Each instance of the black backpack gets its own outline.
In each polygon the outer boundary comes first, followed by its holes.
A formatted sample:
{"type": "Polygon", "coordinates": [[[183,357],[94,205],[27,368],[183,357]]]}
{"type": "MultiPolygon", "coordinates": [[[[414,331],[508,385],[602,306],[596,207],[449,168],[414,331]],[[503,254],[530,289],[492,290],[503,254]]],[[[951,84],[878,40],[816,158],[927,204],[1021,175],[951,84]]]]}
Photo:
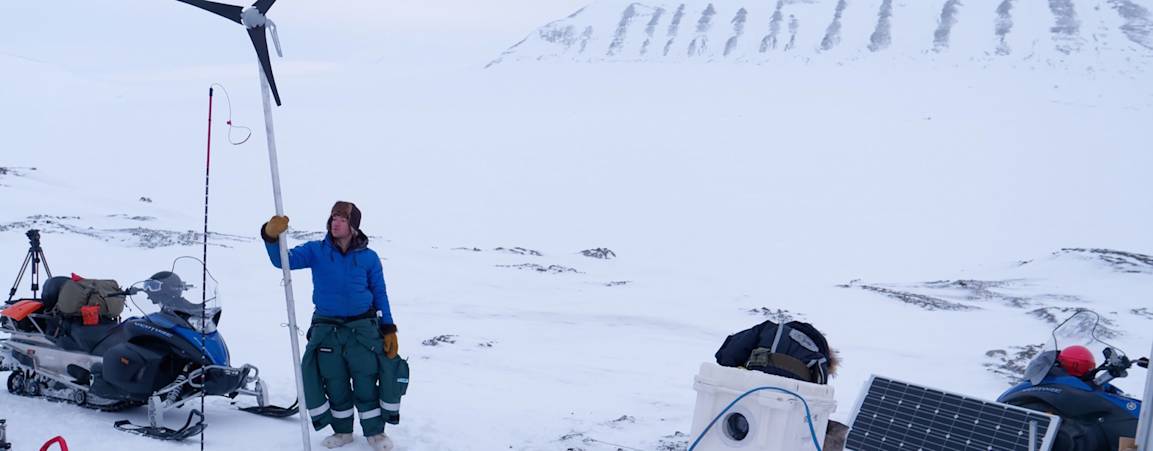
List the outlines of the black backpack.
{"type": "Polygon", "coordinates": [[[824,336],[809,323],[793,321],[780,325],[771,321],[767,321],[727,337],[715,355],[717,363],[723,366],[744,368],[818,384],[827,384],[829,376],[830,356],[830,349],[824,336]]]}

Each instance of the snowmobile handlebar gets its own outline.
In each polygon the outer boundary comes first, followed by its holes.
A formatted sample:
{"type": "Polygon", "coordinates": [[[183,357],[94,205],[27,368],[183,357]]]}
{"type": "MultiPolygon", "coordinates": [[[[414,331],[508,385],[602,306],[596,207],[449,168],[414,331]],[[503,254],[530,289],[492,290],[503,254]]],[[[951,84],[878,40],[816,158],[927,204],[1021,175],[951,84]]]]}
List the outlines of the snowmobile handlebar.
{"type": "Polygon", "coordinates": [[[1098,385],[1103,385],[1117,378],[1123,378],[1128,375],[1127,370],[1133,367],[1134,365],[1148,369],[1149,362],[1149,358],[1145,357],[1136,360],[1132,360],[1122,353],[1116,351],[1112,348],[1106,348],[1103,352],[1105,360],[1101,365],[1086,375],[1086,380],[1094,381],[1098,385]]]}
{"type": "Polygon", "coordinates": [[[125,290],[117,292],[110,293],[106,296],[111,297],[116,297],[129,296],[137,294],[142,290],[139,288],[134,287],[130,287],[125,290]]]}

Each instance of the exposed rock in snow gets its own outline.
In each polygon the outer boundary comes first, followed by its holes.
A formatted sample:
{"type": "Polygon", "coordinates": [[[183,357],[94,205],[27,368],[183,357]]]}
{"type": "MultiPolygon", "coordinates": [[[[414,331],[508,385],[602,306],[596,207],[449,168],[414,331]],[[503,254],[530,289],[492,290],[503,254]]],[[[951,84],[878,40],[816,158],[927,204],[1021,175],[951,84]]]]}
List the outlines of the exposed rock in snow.
{"type": "Polygon", "coordinates": [[[1045,345],[1026,345],[1024,346],[1011,346],[1006,350],[998,349],[987,351],[985,355],[989,361],[984,364],[985,368],[992,373],[1002,377],[1010,384],[1014,384],[1020,381],[1029,362],[1043,349],[1045,345]]]}
{"type": "Polygon", "coordinates": [[[531,270],[543,273],[559,274],[564,273],[581,273],[578,270],[560,265],[551,265],[545,266],[533,263],[524,263],[526,264],[508,265],[497,265],[497,267],[510,268],[525,270],[531,270]]]}
{"type": "Polygon", "coordinates": [[[600,259],[607,260],[611,259],[616,258],[616,253],[611,250],[607,248],[595,248],[593,249],[587,249],[580,252],[583,256],[600,259]]]}

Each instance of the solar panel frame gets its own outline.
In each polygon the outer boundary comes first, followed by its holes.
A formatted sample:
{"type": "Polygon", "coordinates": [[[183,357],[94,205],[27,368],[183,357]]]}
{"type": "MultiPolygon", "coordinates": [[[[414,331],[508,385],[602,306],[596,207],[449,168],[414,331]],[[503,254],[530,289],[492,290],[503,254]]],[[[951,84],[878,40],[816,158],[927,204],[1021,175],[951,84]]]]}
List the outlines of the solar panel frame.
{"type": "MultiPolygon", "coordinates": [[[[1037,451],[1046,451],[1051,448],[1061,423],[1060,417],[1005,404],[985,400],[871,374],[850,414],[850,430],[845,447],[845,451],[887,451],[891,450],[930,451],[978,451],[1028,450],[1028,427],[1017,435],[1024,440],[1007,441],[996,431],[992,436],[982,434],[981,439],[987,442],[972,443],[972,439],[981,420],[1005,420],[1008,416],[1010,421],[1026,424],[1029,418],[1037,420],[1037,451]],[[915,410],[919,410],[923,407],[935,409],[933,416],[918,416],[900,409],[890,410],[891,414],[882,419],[891,425],[905,423],[905,429],[885,433],[878,444],[875,437],[871,439],[873,447],[853,448],[863,444],[864,438],[859,437],[863,430],[868,437],[871,427],[858,426],[858,421],[871,421],[876,417],[865,419],[859,417],[877,381],[887,385],[881,389],[913,387],[921,391],[915,410]],[[941,405],[957,405],[953,418],[943,418],[937,415],[941,405]],[[934,443],[926,440],[935,428],[948,431],[942,440],[938,438],[934,443]],[[925,433],[909,434],[915,425],[926,427],[925,433]],[[924,394],[931,392],[941,396],[925,399],[924,394]],[[888,444],[889,439],[894,439],[896,444],[888,444]]],[[[898,400],[898,406],[905,402],[903,398],[898,400]]],[[[999,424],[995,431],[1002,429],[999,424]]]]}

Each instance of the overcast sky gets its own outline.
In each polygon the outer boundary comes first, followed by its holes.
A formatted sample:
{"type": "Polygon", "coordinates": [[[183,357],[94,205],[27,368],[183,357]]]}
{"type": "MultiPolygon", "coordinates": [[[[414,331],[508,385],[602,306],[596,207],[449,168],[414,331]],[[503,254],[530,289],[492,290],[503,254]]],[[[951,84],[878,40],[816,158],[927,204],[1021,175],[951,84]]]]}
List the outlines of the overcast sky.
{"type": "MultiPolygon", "coordinates": [[[[462,60],[472,65],[492,58],[540,26],[566,16],[587,4],[590,0],[437,0],[280,0],[268,15],[278,24],[287,58],[299,61],[340,61],[369,62],[381,60],[430,61],[462,60]]],[[[172,0],[121,0],[106,2],[64,0],[49,2],[0,2],[0,54],[44,61],[88,73],[105,72],[116,69],[168,67],[183,61],[215,61],[225,65],[245,61],[252,56],[226,47],[249,45],[243,32],[230,23],[172,0]]]]}
{"type": "Polygon", "coordinates": [[[452,32],[493,31],[497,32],[514,31],[522,33],[551,21],[564,17],[590,2],[590,0],[483,0],[370,0],[314,1],[282,0],[281,17],[301,21],[321,20],[328,23],[374,24],[378,27],[407,31],[448,31],[452,32]]]}

